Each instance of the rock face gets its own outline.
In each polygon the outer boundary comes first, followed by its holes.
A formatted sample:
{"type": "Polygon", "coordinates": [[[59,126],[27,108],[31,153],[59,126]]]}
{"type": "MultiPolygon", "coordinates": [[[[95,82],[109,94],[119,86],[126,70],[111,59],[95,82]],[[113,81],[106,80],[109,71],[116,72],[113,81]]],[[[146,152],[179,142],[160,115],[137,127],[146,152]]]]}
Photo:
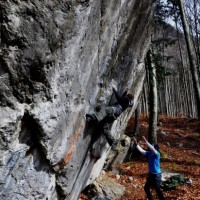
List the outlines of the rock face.
{"type": "Polygon", "coordinates": [[[122,196],[125,191],[125,187],[121,185],[120,184],[115,182],[112,178],[110,178],[102,173],[103,174],[100,174],[98,178],[93,183],[97,192],[97,198],[95,199],[107,199],[109,200],[114,199],[118,199],[122,196]],[[98,195],[99,193],[101,195],[98,195]]]}
{"type": "Polygon", "coordinates": [[[112,85],[117,86],[120,93],[128,87],[135,94],[135,106],[121,115],[112,126],[112,134],[118,137],[123,133],[128,119],[134,110],[141,92],[145,75],[144,64],[144,59],[149,43],[149,38],[151,31],[151,23],[154,4],[152,0],[61,0],[50,0],[46,1],[34,0],[23,1],[17,0],[0,1],[1,10],[0,14],[1,32],[0,69],[0,150],[1,154],[0,163],[0,199],[25,200],[42,199],[54,200],[59,199],[76,200],[82,190],[98,176],[110,149],[103,135],[94,141],[92,127],[85,123],[85,114],[91,111],[99,104],[108,104],[114,101],[112,97],[112,85]]]}

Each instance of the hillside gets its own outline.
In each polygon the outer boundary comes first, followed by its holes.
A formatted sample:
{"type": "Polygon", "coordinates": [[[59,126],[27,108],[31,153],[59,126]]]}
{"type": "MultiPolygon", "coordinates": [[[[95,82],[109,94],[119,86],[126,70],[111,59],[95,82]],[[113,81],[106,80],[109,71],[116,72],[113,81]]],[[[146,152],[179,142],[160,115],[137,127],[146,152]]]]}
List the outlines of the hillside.
{"type": "MultiPolygon", "coordinates": [[[[200,198],[199,194],[200,180],[200,121],[195,119],[181,118],[173,118],[162,116],[159,121],[158,134],[158,140],[160,147],[162,156],[161,161],[161,167],[163,171],[178,173],[192,180],[192,184],[185,184],[181,186],[178,186],[175,190],[165,191],[164,192],[166,200],[199,200],[200,198]]],[[[117,166],[116,167],[120,173],[120,179],[117,179],[115,174],[111,171],[107,173],[108,176],[113,178],[118,182],[126,187],[126,191],[124,195],[118,200],[145,200],[145,194],[143,188],[146,180],[147,172],[147,165],[144,156],[138,156],[140,157],[134,158],[130,161],[117,166]]],[[[148,120],[144,117],[140,117],[140,124],[139,131],[140,136],[147,135],[148,129],[148,120]]],[[[134,120],[132,118],[129,122],[126,132],[128,133],[134,124],[134,120]]],[[[145,147],[143,142],[141,142],[141,146],[145,147]]]]}

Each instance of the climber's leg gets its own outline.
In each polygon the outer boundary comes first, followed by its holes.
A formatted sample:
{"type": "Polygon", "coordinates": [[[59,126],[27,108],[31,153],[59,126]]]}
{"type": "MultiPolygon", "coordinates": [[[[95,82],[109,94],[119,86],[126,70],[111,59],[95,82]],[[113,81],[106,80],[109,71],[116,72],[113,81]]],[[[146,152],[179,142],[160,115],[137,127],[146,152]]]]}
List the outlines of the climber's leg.
{"type": "Polygon", "coordinates": [[[99,111],[92,114],[86,114],[86,120],[89,122],[99,122],[103,120],[108,114],[109,116],[112,115],[113,110],[112,107],[103,107],[103,105],[99,111]]]}

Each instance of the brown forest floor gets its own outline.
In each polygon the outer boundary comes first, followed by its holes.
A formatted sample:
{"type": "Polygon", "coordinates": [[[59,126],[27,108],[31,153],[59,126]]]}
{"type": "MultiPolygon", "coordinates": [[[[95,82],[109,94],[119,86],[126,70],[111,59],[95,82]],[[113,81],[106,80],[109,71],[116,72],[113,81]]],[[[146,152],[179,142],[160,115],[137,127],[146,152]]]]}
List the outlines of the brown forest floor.
{"type": "MultiPolygon", "coordinates": [[[[168,191],[164,191],[164,194],[167,200],[200,200],[200,122],[199,120],[183,118],[172,118],[162,116],[159,121],[160,126],[157,133],[158,141],[159,145],[162,156],[161,161],[161,166],[162,170],[178,173],[192,180],[192,184],[185,184],[176,188],[175,190],[168,191]],[[165,135],[160,133],[163,131],[167,134],[165,135]]],[[[146,180],[147,172],[147,165],[146,160],[142,158],[138,160],[134,160],[130,162],[124,163],[118,166],[119,169],[123,170],[123,174],[119,180],[116,180],[126,187],[126,192],[120,200],[145,200],[145,194],[143,188],[146,180]],[[133,181],[130,181],[128,177],[133,176],[133,181]]],[[[139,134],[147,136],[148,128],[148,121],[145,117],[140,117],[139,134]]],[[[127,129],[132,128],[134,124],[133,119],[129,121],[127,129]]]]}
{"type": "MultiPolygon", "coordinates": [[[[159,120],[159,125],[157,134],[158,142],[160,147],[161,155],[161,166],[162,170],[181,174],[181,175],[192,180],[192,184],[186,184],[179,186],[174,190],[168,191],[164,191],[164,194],[167,200],[200,200],[200,121],[196,119],[180,118],[173,118],[161,116],[159,120]],[[162,134],[163,130],[166,134],[162,134]]],[[[107,173],[108,176],[113,178],[117,180],[116,181],[125,186],[126,190],[125,194],[119,200],[146,200],[145,194],[143,188],[146,180],[147,172],[147,164],[145,158],[141,157],[142,158],[137,159],[121,164],[115,167],[120,171],[120,179],[116,179],[115,176],[111,171],[107,173]]],[[[147,136],[148,130],[148,120],[144,117],[140,116],[139,133],[140,137],[144,135],[147,136]]],[[[130,119],[126,132],[128,132],[133,128],[134,124],[134,119],[130,119]]],[[[140,144],[145,148],[147,148],[141,140],[140,144]]]]}

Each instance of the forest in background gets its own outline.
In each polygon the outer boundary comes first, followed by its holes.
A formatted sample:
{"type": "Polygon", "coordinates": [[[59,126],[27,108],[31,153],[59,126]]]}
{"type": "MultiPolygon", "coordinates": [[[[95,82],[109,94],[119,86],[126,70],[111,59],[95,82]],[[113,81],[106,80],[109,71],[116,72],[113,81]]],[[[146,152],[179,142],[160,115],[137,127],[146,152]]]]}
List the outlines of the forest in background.
{"type": "MultiPolygon", "coordinates": [[[[175,1],[177,0],[164,1],[158,0],[155,15],[155,23],[152,38],[151,51],[152,49],[152,62],[156,70],[157,89],[158,109],[158,114],[163,114],[168,116],[177,117],[185,116],[192,118],[199,118],[199,109],[200,101],[199,103],[200,65],[200,21],[199,17],[200,13],[200,1],[196,0],[184,1],[175,1]],[[180,9],[184,9],[186,18],[186,24],[188,25],[184,31],[184,29],[180,9]],[[190,41],[189,45],[186,37],[187,33],[190,41]],[[181,2],[184,7],[180,7],[181,2]],[[184,32],[189,31],[188,33],[184,32]]],[[[141,113],[149,113],[149,81],[150,83],[148,70],[149,72],[148,64],[146,64],[147,74],[143,90],[143,94],[141,98],[141,103],[140,107],[141,113]]]]}
{"type": "MultiPolygon", "coordinates": [[[[174,188],[166,190],[167,189],[163,190],[164,195],[166,200],[199,200],[200,198],[199,194],[200,178],[200,155],[199,151],[200,149],[199,145],[200,141],[199,132],[200,134],[199,119],[177,118],[169,117],[162,115],[159,120],[159,124],[157,132],[158,134],[158,141],[160,146],[161,158],[161,168],[163,173],[172,173],[179,174],[185,178],[192,180],[188,183],[185,183],[181,185],[178,185],[174,188]]],[[[145,200],[144,183],[145,185],[148,170],[147,168],[146,157],[139,155],[137,156],[133,155],[133,157],[128,161],[115,167],[120,171],[120,177],[118,180],[113,172],[108,172],[108,176],[113,178],[119,183],[125,186],[126,190],[125,194],[118,200],[145,200]]],[[[148,117],[140,115],[139,138],[143,135],[147,136],[148,132],[148,117]]],[[[131,130],[134,125],[134,119],[132,118],[129,122],[126,132],[128,134],[131,130]]],[[[155,191],[153,191],[153,196],[157,200],[155,191]]],[[[145,145],[142,141],[141,143],[145,148],[145,145]]]]}
{"type": "MultiPolygon", "coordinates": [[[[143,135],[147,137],[150,143],[159,143],[161,150],[161,167],[163,172],[172,173],[177,173],[191,181],[182,185],[178,185],[174,188],[163,192],[166,200],[195,200],[199,199],[199,189],[200,181],[199,177],[200,169],[199,149],[200,135],[200,107],[200,44],[200,0],[185,0],[170,0],[166,1],[158,0],[155,15],[155,24],[151,40],[151,45],[146,57],[146,79],[144,85],[140,103],[135,111],[135,114],[129,121],[125,134],[131,137],[134,136],[140,141],[143,135]]],[[[131,152],[129,160],[112,167],[116,170],[107,171],[106,175],[125,187],[125,194],[117,200],[142,200],[146,199],[144,188],[148,170],[146,160],[143,156],[135,154],[137,152],[131,152]]],[[[81,193],[81,199],[88,200],[88,197],[81,193]]],[[[141,141],[142,147],[146,145],[141,141]]],[[[155,191],[153,195],[156,200],[155,191]]]]}
{"type": "MultiPolygon", "coordinates": [[[[161,150],[161,167],[163,171],[176,173],[190,179],[190,183],[178,186],[168,191],[164,191],[166,200],[176,200],[180,199],[191,200],[195,200],[199,199],[199,180],[200,161],[199,157],[200,121],[200,54],[200,0],[174,0],[162,1],[158,0],[155,15],[155,24],[151,40],[151,46],[146,58],[146,77],[141,98],[141,103],[138,109],[136,109],[134,118],[130,120],[125,134],[137,137],[139,141],[144,134],[151,143],[159,143],[161,150]]],[[[122,183],[126,188],[126,192],[121,199],[133,200],[134,199],[141,200],[145,199],[144,186],[147,174],[147,166],[145,158],[138,158],[135,154],[132,161],[117,166],[121,174],[121,178],[115,181],[122,183]]],[[[107,175],[116,178],[112,173],[107,175]]],[[[156,198],[155,192],[153,197],[156,198]]]]}

